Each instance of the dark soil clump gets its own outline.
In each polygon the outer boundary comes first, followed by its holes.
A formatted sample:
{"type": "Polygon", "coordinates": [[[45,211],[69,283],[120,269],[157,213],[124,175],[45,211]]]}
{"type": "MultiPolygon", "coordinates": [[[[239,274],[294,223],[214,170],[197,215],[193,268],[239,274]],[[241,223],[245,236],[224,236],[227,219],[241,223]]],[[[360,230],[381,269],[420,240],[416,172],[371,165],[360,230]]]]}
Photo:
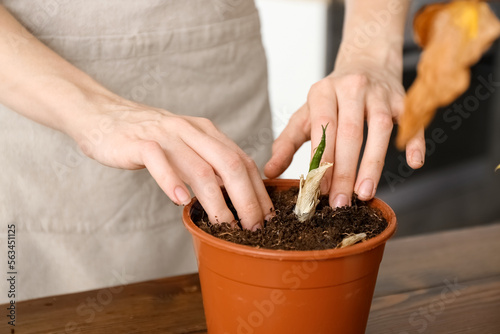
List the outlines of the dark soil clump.
{"type": "MultiPolygon", "coordinates": [[[[237,228],[232,228],[228,223],[216,224],[211,224],[201,206],[192,212],[193,221],[204,231],[218,238],[239,244],[268,249],[297,250],[318,250],[336,248],[346,236],[361,233],[367,233],[367,240],[379,234],[388,226],[387,222],[377,210],[369,207],[365,202],[354,199],[352,206],[333,209],[328,205],[328,196],[322,196],[314,217],[308,222],[299,222],[293,212],[298,194],[298,188],[294,187],[286,191],[278,191],[271,187],[267,188],[275,207],[276,215],[260,229],[254,232],[237,228]]],[[[236,213],[228,200],[229,206],[237,218],[236,213]]]]}

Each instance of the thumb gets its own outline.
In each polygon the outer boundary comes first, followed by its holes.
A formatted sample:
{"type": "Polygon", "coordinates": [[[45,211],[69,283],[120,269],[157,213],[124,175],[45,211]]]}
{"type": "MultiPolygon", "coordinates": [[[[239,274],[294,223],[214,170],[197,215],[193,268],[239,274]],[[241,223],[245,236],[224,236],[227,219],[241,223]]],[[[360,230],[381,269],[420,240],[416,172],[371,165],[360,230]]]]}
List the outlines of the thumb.
{"type": "Polygon", "coordinates": [[[276,178],[284,172],[292,162],[294,153],[302,146],[302,144],[310,139],[310,126],[309,113],[307,105],[303,105],[298,111],[293,114],[285,128],[272,145],[272,156],[265,166],[264,173],[268,178],[276,178]]]}

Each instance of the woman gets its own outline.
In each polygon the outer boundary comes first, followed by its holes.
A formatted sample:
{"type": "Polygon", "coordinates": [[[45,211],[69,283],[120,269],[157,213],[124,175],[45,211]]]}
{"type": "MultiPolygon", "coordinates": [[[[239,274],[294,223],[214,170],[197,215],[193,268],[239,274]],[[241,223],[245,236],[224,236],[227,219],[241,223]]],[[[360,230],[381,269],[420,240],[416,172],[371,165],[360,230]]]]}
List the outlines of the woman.
{"type": "MultiPolygon", "coordinates": [[[[2,211],[2,224],[16,224],[20,287],[18,299],[26,299],[178,274],[196,270],[189,239],[180,222],[180,210],[173,204],[186,204],[190,197],[188,185],[204,206],[212,222],[235,222],[224,202],[218,185],[224,184],[236,208],[244,228],[255,229],[272,216],[272,204],[264,189],[259,171],[270,155],[270,145],[252,144],[259,130],[271,127],[267,90],[265,54],[261,44],[258,14],[252,0],[131,1],[53,1],[2,0],[0,10],[0,121],[3,127],[0,136],[2,159],[0,185],[6,209],[2,211]],[[251,157],[242,150],[251,147],[251,157]]],[[[337,162],[322,190],[330,193],[331,205],[348,205],[353,189],[365,200],[374,196],[394,119],[402,112],[401,61],[402,33],[406,2],[400,4],[400,11],[392,13],[379,36],[372,36],[369,44],[347,55],[347,48],[355,31],[371,18],[369,10],[386,10],[386,2],[372,1],[369,9],[353,0],[348,6],[343,46],[334,72],[312,88],[306,104],[294,116],[274,145],[274,154],[265,169],[267,176],[275,177],[285,169],[297,148],[311,137],[313,148],[319,141],[321,124],[330,123],[325,160],[337,162]],[[356,180],[356,166],[362,139],[361,128],[366,116],[370,129],[366,151],[356,180]],[[377,52],[368,51],[370,45],[377,45],[377,52]]],[[[416,138],[407,151],[410,157],[416,153],[423,157],[423,138],[416,138]]],[[[423,162],[421,158],[410,164],[418,168],[423,162]]]]}

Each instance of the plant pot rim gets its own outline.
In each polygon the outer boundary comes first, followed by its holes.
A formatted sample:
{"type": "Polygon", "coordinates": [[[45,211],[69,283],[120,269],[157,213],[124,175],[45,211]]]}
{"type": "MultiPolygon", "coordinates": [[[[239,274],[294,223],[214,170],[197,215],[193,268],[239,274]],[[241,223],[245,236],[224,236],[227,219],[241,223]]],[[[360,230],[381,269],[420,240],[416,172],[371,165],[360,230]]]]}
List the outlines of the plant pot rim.
{"type": "MultiPolygon", "coordinates": [[[[384,202],[377,198],[371,199],[368,203],[378,208],[383,207],[389,212],[389,217],[383,217],[388,221],[388,227],[378,235],[366,241],[344,248],[339,249],[311,250],[277,250],[261,248],[238,244],[228,241],[220,239],[205,232],[195,225],[190,216],[192,206],[197,202],[197,198],[193,197],[190,203],[184,207],[183,214],[183,223],[190,233],[211,246],[230,252],[248,256],[268,259],[287,260],[297,260],[308,259],[323,260],[342,257],[359,254],[373,249],[386,243],[389,238],[395,233],[397,225],[396,221],[396,217],[392,209],[384,202]]],[[[277,183],[296,182],[298,187],[299,180],[291,179],[273,179],[267,180],[266,185],[274,186],[277,183]]]]}

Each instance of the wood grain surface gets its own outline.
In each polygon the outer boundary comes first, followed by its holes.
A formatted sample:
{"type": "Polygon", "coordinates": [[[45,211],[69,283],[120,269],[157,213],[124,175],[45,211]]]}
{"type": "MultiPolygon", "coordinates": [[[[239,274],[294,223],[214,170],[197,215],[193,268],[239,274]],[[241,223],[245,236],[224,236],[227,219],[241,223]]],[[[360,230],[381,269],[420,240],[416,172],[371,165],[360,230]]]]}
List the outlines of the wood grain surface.
{"type": "MultiPolygon", "coordinates": [[[[367,333],[407,334],[414,333],[500,333],[500,223],[492,225],[391,240],[387,245],[380,271],[367,329],[367,333]]],[[[3,320],[0,324],[0,333],[34,334],[61,333],[144,333],[197,334],[206,333],[198,274],[191,274],[117,287],[26,301],[17,303],[16,330],[7,324],[6,305],[0,305],[3,320]]]]}

